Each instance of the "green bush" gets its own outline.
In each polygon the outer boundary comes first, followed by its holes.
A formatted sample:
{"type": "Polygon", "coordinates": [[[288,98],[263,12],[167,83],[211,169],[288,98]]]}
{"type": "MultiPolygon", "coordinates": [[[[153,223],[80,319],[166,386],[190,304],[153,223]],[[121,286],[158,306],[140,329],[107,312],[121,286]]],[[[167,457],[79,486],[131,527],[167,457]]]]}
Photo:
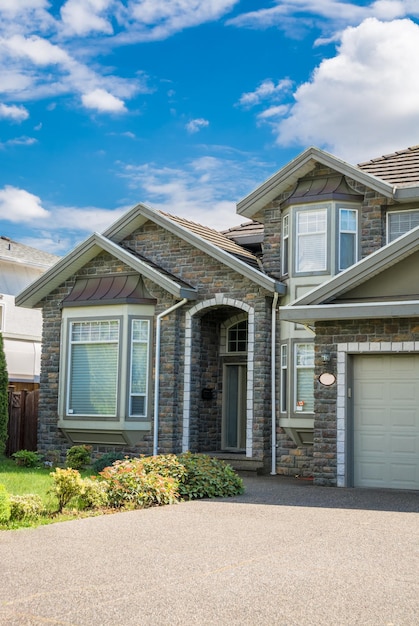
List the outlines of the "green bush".
{"type": "Polygon", "coordinates": [[[10,518],[10,497],[4,485],[0,484],[0,524],[7,524],[10,518]]]}
{"type": "Polygon", "coordinates": [[[231,466],[223,461],[209,456],[187,452],[178,456],[178,460],[184,465],[186,472],[185,476],[179,484],[179,493],[183,498],[191,499],[209,497],[228,497],[241,494],[244,490],[244,485],[242,480],[231,466]]]}
{"type": "Polygon", "coordinates": [[[102,480],[98,480],[94,477],[90,478],[86,478],[83,480],[82,491],[79,497],[79,505],[81,509],[95,509],[105,507],[108,505],[109,498],[108,497],[108,485],[106,481],[102,480]]]}
{"type": "Polygon", "coordinates": [[[39,465],[40,461],[41,455],[37,452],[26,450],[20,450],[10,455],[15,459],[16,465],[26,467],[35,467],[39,465]]]}
{"type": "Polygon", "coordinates": [[[185,478],[186,468],[175,454],[166,454],[168,455],[145,456],[140,457],[144,468],[147,473],[156,473],[162,476],[170,476],[178,482],[180,482],[185,478]]]}
{"type": "Polygon", "coordinates": [[[111,466],[115,461],[124,459],[123,453],[119,452],[110,452],[106,453],[99,458],[93,462],[92,466],[94,473],[98,474],[102,471],[107,467],[111,466]]]}
{"type": "Polygon", "coordinates": [[[13,521],[35,520],[43,514],[44,508],[41,497],[39,495],[31,494],[27,494],[23,495],[10,495],[10,520],[13,521]]]}
{"type": "Polygon", "coordinates": [[[64,507],[75,497],[80,497],[83,492],[83,481],[78,470],[70,468],[66,469],[56,468],[57,469],[49,474],[53,479],[53,485],[50,490],[51,493],[58,498],[58,512],[61,513],[64,507]]]}
{"type": "Polygon", "coordinates": [[[147,471],[144,464],[144,458],[134,458],[116,462],[102,471],[101,476],[108,482],[108,492],[109,504],[114,507],[133,509],[175,503],[178,497],[178,482],[170,476],[165,476],[147,471]]]}
{"type": "Polygon", "coordinates": [[[66,466],[69,468],[78,470],[83,468],[90,464],[91,460],[91,446],[83,445],[75,445],[70,448],[67,452],[66,457],[66,466]]]}

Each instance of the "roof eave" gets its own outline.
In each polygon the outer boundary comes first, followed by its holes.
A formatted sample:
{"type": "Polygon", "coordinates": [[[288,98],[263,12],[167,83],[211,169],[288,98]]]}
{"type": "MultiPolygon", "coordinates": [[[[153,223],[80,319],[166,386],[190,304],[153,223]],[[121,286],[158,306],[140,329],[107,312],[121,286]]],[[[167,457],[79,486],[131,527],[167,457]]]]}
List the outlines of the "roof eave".
{"type": "Polygon", "coordinates": [[[194,247],[199,249],[247,278],[263,287],[269,291],[284,294],[286,291],[286,286],[264,274],[233,255],[189,230],[185,227],[171,220],[154,209],[142,203],[141,202],[102,234],[114,242],[119,243],[125,237],[133,231],[135,225],[140,225],[148,219],[182,239],[194,247]]]}
{"type": "Polygon", "coordinates": [[[375,316],[378,318],[394,318],[419,317],[419,300],[412,301],[387,302],[365,303],[337,304],[314,305],[309,307],[305,306],[290,306],[290,305],[279,307],[279,313],[281,321],[285,321],[310,325],[320,321],[346,320],[357,319],[371,319],[375,316]]]}
{"type": "Polygon", "coordinates": [[[393,196],[393,186],[386,182],[334,156],[315,147],[310,147],[282,168],[237,204],[237,213],[251,219],[256,215],[258,211],[271,201],[287,188],[314,168],[315,163],[320,163],[353,179],[373,190],[389,198],[393,196]]]}
{"type": "Polygon", "coordinates": [[[127,251],[98,233],[94,233],[71,252],[16,296],[16,304],[23,307],[32,308],[62,283],[102,251],[108,252],[132,268],[159,285],[174,296],[180,298],[197,299],[197,292],[193,288],[189,289],[173,281],[131,254],[127,251]]]}

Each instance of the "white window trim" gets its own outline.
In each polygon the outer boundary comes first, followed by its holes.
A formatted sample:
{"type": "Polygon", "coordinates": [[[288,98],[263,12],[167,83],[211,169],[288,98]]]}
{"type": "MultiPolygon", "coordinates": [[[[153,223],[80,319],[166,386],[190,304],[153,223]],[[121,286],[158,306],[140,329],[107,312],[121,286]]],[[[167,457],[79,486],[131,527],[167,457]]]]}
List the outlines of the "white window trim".
{"type": "MultiPolygon", "coordinates": [[[[419,207],[415,208],[407,209],[400,211],[388,211],[386,217],[386,243],[390,243],[390,216],[393,215],[399,215],[402,213],[406,214],[407,213],[419,213],[419,207]]],[[[404,234],[406,233],[403,233],[399,235],[399,236],[392,240],[393,241],[404,234]]],[[[408,232],[410,231],[405,231],[408,232]]]]}
{"type": "Polygon", "coordinates": [[[359,213],[357,208],[343,205],[339,205],[338,207],[338,243],[337,241],[338,247],[337,266],[339,272],[348,268],[342,268],[340,264],[341,256],[341,234],[353,234],[355,238],[355,246],[354,259],[351,265],[357,262],[358,258],[358,227],[359,213]],[[356,224],[355,231],[342,229],[341,226],[341,219],[342,211],[353,211],[356,215],[356,224]]]}
{"type": "Polygon", "coordinates": [[[305,415],[313,415],[314,410],[304,410],[304,404],[302,409],[298,410],[297,405],[298,400],[297,397],[297,372],[300,370],[309,370],[313,371],[313,394],[314,392],[314,359],[312,366],[297,366],[297,350],[298,346],[305,345],[310,345],[314,348],[314,342],[309,341],[305,340],[299,340],[294,342],[293,349],[293,374],[294,372],[293,381],[293,412],[296,416],[305,415]]]}
{"type": "Polygon", "coordinates": [[[289,258],[290,252],[290,219],[289,221],[290,214],[285,214],[282,219],[282,234],[281,257],[281,272],[283,276],[287,276],[289,274],[290,256],[289,258]]]}
{"type": "Polygon", "coordinates": [[[330,263],[330,254],[328,242],[330,227],[330,214],[331,204],[329,201],[328,203],[294,206],[294,220],[293,218],[295,234],[294,239],[294,252],[293,256],[294,260],[294,272],[296,276],[315,274],[322,274],[327,273],[330,263]],[[300,269],[298,261],[299,255],[301,237],[310,235],[311,234],[324,235],[324,263],[323,267],[318,267],[314,269],[300,269]],[[306,213],[315,213],[325,213],[325,230],[312,233],[299,234],[298,221],[299,215],[306,213]]]}
{"type": "MultiPolygon", "coordinates": [[[[129,417],[131,346],[129,329],[133,319],[148,319],[150,323],[149,330],[148,367],[150,368],[150,362],[152,350],[152,326],[151,322],[154,316],[154,306],[148,305],[123,305],[86,306],[63,308],[60,353],[60,369],[58,407],[59,426],[64,428],[69,427],[100,429],[118,425],[131,428],[138,427],[142,428],[151,421],[151,406],[149,393],[146,402],[146,415],[142,417],[129,417]],[[120,325],[117,412],[116,417],[90,415],[86,416],[67,414],[68,383],[70,374],[69,363],[70,352],[68,348],[70,339],[70,321],[98,320],[119,319],[120,325]]],[[[147,376],[148,391],[150,382],[149,378],[151,369],[148,369],[147,376]]]]}
{"type": "Polygon", "coordinates": [[[287,414],[288,404],[288,385],[289,373],[288,362],[288,345],[283,343],[280,347],[280,414],[287,414]]]}
{"type": "Polygon", "coordinates": [[[149,376],[150,370],[151,328],[151,323],[149,319],[140,317],[130,318],[130,343],[129,378],[129,386],[128,411],[128,416],[130,419],[147,418],[149,399],[149,376]],[[132,392],[133,366],[133,349],[135,343],[147,344],[147,351],[145,381],[145,392],[140,394],[132,392]],[[133,328],[135,320],[147,323],[147,341],[138,341],[133,339],[133,328]],[[132,397],[144,397],[144,402],[145,412],[141,415],[133,414],[131,410],[131,401],[132,397]]]}

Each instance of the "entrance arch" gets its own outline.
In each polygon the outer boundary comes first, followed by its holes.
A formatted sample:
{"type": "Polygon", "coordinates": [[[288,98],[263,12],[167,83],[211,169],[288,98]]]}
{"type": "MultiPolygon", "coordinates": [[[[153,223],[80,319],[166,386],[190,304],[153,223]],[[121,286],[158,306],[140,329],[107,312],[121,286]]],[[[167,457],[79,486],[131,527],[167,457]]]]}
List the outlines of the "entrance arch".
{"type": "MultiPolygon", "coordinates": [[[[199,365],[198,380],[197,379],[197,355],[202,337],[202,329],[197,330],[197,321],[203,319],[213,312],[224,312],[224,320],[218,324],[220,338],[226,327],[225,321],[229,320],[229,326],[233,322],[234,318],[243,319],[243,312],[247,318],[247,355],[245,364],[247,371],[246,381],[242,378],[242,384],[245,384],[245,445],[246,457],[252,457],[253,449],[253,394],[254,372],[253,366],[254,358],[254,309],[247,304],[236,299],[230,298],[218,293],[214,298],[200,302],[186,312],[185,321],[184,387],[183,400],[182,448],[183,452],[191,449],[191,438],[198,419],[198,398],[203,398],[206,391],[210,397],[212,389],[197,389],[200,382],[201,365],[199,365]]],[[[221,417],[222,406],[218,404],[217,409],[221,417]]],[[[213,402],[218,402],[216,397],[213,402]]]]}

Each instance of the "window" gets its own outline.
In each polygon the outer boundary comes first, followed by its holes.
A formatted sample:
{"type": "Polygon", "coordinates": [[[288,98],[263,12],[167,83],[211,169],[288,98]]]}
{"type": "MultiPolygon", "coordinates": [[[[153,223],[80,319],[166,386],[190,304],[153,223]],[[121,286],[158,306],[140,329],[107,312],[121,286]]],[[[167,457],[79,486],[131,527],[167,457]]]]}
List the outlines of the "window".
{"type": "Polygon", "coordinates": [[[281,365],[280,394],[280,411],[284,413],[287,411],[287,388],[288,380],[287,345],[281,345],[281,365]]]}
{"type": "Polygon", "coordinates": [[[287,215],[283,217],[282,224],[282,275],[287,275],[289,272],[289,216],[287,215]]]}
{"type": "Polygon", "coordinates": [[[327,208],[309,210],[305,209],[296,211],[296,272],[302,272],[325,271],[327,268],[327,208]]]}
{"type": "Polygon", "coordinates": [[[343,270],[349,267],[355,263],[357,259],[357,210],[353,209],[339,208],[339,270],[343,270]]]}
{"type": "Polygon", "coordinates": [[[66,406],[66,415],[72,417],[117,418],[126,402],[125,397],[129,395],[128,410],[123,411],[131,418],[147,417],[150,339],[150,321],[146,319],[128,318],[96,319],[70,320],[68,334],[68,360],[66,406]],[[130,320],[130,334],[128,338],[123,334],[124,322],[130,320]]]}
{"type": "Polygon", "coordinates": [[[419,210],[412,210],[410,211],[389,212],[387,218],[387,241],[388,244],[417,226],[419,226],[419,210]]]}
{"type": "Polygon", "coordinates": [[[149,335],[149,320],[132,319],[131,336],[131,353],[130,376],[130,400],[129,404],[130,408],[129,413],[130,417],[143,417],[146,415],[147,399],[148,375],[148,357],[149,335]]]}
{"type": "Polygon", "coordinates": [[[244,320],[235,324],[228,329],[227,338],[227,348],[228,352],[247,352],[247,333],[248,329],[247,324],[247,320],[244,320]]]}
{"type": "Polygon", "coordinates": [[[117,408],[118,356],[119,348],[119,320],[109,320],[107,321],[94,321],[72,322],[70,333],[70,356],[68,390],[68,408],[67,413],[72,415],[101,416],[112,417],[116,416],[117,408]]]}
{"type": "Polygon", "coordinates": [[[299,343],[295,345],[295,411],[300,412],[314,412],[314,343],[299,343]]]}

